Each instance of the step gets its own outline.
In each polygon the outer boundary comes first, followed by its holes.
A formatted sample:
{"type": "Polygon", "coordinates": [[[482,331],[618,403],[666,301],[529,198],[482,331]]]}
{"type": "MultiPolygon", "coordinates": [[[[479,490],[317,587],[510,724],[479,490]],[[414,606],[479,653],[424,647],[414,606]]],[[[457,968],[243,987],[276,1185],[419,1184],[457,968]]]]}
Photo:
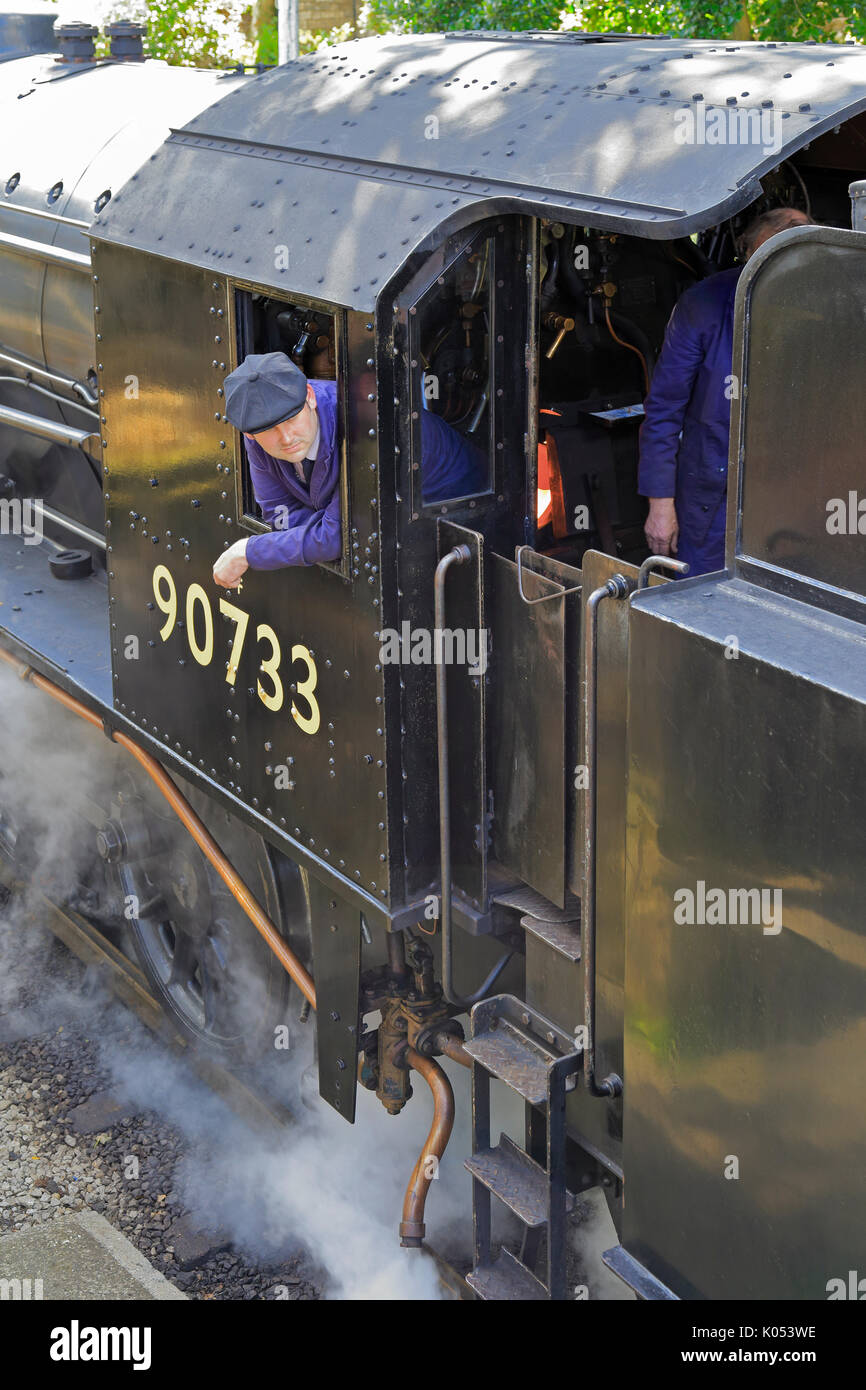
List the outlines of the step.
{"type": "Polygon", "coordinates": [[[518,1259],[503,1248],[496,1260],[472,1270],[466,1277],[466,1281],[481,1299],[487,1301],[549,1301],[548,1289],[518,1259]]]}
{"type": "MultiPolygon", "coordinates": [[[[549,1180],[546,1171],[538,1164],[506,1134],[502,1134],[498,1147],[485,1149],[465,1160],[465,1165],[472,1175],[502,1201],[529,1227],[540,1227],[546,1224],[548,1217],[549,1180]]],[[[574,1204],[573,1196],[566,1193],[566,1209],[571,1210],[574,1204]]]]}
{"type": "Polygon", "coordinates": [[[581,940],[579,918],[562,921],[551,921],[528,914],[520,918],[520,925],[527,933],[543,942],[571,963],[575,963],[581,959],[581,940]]]}
{"type": "Polygon", "coordinates": [[[569,892],[565,908],[559,908],[548,899],[526,885],[520,885],[492,895],[493,901],[522,915],[527,914],[544,921],[566,923],[580,918],[580,900],[569,892]]]}
{"type": "Polygon", "coordinates": [[[497,1026],[469,1039],[464,1045],[465,1051],[489,1072],[534,1105],[546,1104],[549,1094],[549,1067],[556,1058],[556,1053],[548,1052],[503,1017],[496,1020],[497,1026]]]}

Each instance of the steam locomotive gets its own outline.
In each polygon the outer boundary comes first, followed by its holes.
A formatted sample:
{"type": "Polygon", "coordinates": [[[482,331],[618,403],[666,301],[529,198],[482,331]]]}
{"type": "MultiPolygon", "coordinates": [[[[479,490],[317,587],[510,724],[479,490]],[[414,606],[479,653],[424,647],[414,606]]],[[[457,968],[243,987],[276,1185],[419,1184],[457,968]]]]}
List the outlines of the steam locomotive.
{"type": "MultiPolygon", "coordinates": [[[[97,60],[86,25],[47,33],[40,7],[0,21],[0,657],[108,741],[116,772],[108,789],[82,788],[80,828],[88,853],[67,905],[134,955],[177,1029],[221,1058],[260,1056],[314,1007],[320,1095],[351,1123],[360,1082],[397,1115],[421,1077],[434,1093],[434,1124],[405,1194],[401,1241],[422,1243],[425,1196],[454,1119],[445,1057],[472,1070],[474,1260],[468,1283],[484,1299],[568,1299],[575,1194],[602,1190],[618,1233],[606,1263],[639,1299],[818,1298],[850,1268],[865,1233],[861,824],[866,703],[858,431],[849,393],[866,307],[866,241],[859,212],[866,134],[866,55],[857,45],[709,42],[617,34],[459,33],[357,40],[264,72],[179,70],[143,57],[141,29],[116,25],[111,56],[97,60]],[[772,206],[800,206],[816,225],[781,233],[753,257],[737,286],[726,570],[689,579],[646,551],[636,469],[642,404],[672,308],[689,285],[734,263],[745,222],[772,206]],[[342,429],[342,556],[337,562],[247,575],[238,593],[216,589],[211,566],[227,544],[263,530],[241,437],[226,422],[222,381],[249,353],[277,350],[337,387],[342,429]],[[486,463],[478,493],[433,502],[424,496],[420,421],[430,409],[475,443],[486,463]],[[516,1135],[492,1132],[491,1081],[517,1095],[525,1121],[516,1135]],[[496,1242],[493,1199],[517,1216],[520,1241],[496,1242]],[[782,895],[772,930],[762,909],[766,892],[782,895]],[[828,527],[829,502],[840,501],[846,524],[828,527]]],[[[27,805],[1,795],[0,848],[12,869],[33,854],[27,805]]]]}

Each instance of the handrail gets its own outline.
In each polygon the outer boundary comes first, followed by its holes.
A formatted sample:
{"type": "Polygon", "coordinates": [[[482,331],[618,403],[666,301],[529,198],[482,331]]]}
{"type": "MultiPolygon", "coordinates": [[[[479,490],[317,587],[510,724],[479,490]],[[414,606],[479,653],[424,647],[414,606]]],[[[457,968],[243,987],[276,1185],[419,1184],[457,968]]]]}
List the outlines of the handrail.
{"type": "Polygon", "coordinates": [[[42,242],[5,233],[0,233],[0,248],[4,248],[15,254],[80,271],[89,273],[92,265],[90,256],[70,251],[42,242]]]}
{"type": "Polygon", "coordinates": [[[0,361],[23,369],[27,374],[39,376],[62,383],[76,392],[88,406],[94,407],[98,405],[98,397],[87,387],[75,378],[28,362],[0,348],[0,361]]]}
{"type": "Polygon", "coordinates": [[[6,406],[0,405],[0,423],[4,423],[41,438],[73,446],[80,446],[87,439],[101,437],[98,430],[79,430],[69,426],[59,424],[38,416],[6,406]]]}
{"type": "Polygon", "coordinates": [[[0,210],[7,211],[23,215],[49,220],[60,224],[89,231],[90,223],[80,219],[71,218],[59,213],[55,213],[22,205],[13,204],[6,201],[0,201],[0,210]]]}
{"type": "Polygon", "coordinates": [[[49,507],[40,499],[35,499],[35,510],[46,520],[76,536],[95,548],[106,552],[106,541],[104,536],[88,527],[82,523],[66,516],[49,507]]]}
{"type": "MultiPolygon", "coordinates": [[[[436,666],[437,741],[439,803],[441,904],[440,915],[442,934],[442,980],[444,995],[452,1004],[468,1008],[484,996],[498,977],[513,953],[509,951],[502,956],[478,990],[470,996],[462,996],[456,992],[453,977],[451,824],[450,819],[450,789],[447,696],[447,666],[441,660],[436,666]]],[[[445,624],[445,581],[451,565],[467,563],[473,557],[470,548],[461,543],[444,555],[436,567],[434,579],[434,627],[441,632],[445,624]]]]}
{"type": "Polygon", "coordinates": [[[599,604],[606,598],[625,599],[628,594],[628,583],[622,575],[616,574],[589,595],[586,606],[587,620],[585,627],[585,681],[584,704],[585,754],[587,766],[587,802],[584,822],[585,890],[581,911],[581,951],[584,980],[584,1019],[586,1034],[584,1049],[584,1078],[590,1094],[596,1097],[614,1097],[622,1093],[622,1079],[614,1072],[598,1083],[595,1076],[595,969],[596,842],[597,794],[597,630],[599,604]]]}
{"type": "Polygon", "coordinates": [[[682,575],[688,574],[690,568],[688,563],[680,561],[668,556],[650,555],[642,563],[639,569],[637,588],[640,592],[648,586],[651,573],[656,570],[666,568],[682,575]]]}

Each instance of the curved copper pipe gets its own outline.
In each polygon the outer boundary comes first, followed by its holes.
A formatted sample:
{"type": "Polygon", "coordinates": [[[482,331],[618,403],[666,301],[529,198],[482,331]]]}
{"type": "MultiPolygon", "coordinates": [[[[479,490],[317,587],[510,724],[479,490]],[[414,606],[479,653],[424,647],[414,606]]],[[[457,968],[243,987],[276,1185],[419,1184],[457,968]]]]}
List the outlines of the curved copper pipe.
{"type": "MultiPolygon", "coordinates": [[[[129,751],[155,783],[250,920],[313,1008],[317,1007],[314,981],[301,962],[289,948],[252,893],[228,861],[203,823],[156,759],[121,731],[112,731],[113,740],[129,751]]],[[[104,726],[101,717],[51,681],[20,662],[0,647],[0,658],[17,669],[18,674],[94,727],[102,730],[104,726]]]]}
{"type": "Polygon", "coordinates": [[[636,353],[640,359],[642,368],[646,392],[648,396],[650,389],[650,379],[646,359],[643,353],[634,345],[626,341],[617,335],[613,327],[610,316],[607,303],[605,306],[605,320],[610,333],[614,340],[620,345],[636,353]]]}
{"type": "Polygon", "coordinates": [[[460,1040],[452,1033],[443,1032],[435,1035],[434,1044],[438,1052],[464,1067],[471,1068],[473,1064],[473,1060],[460,1040]]]}
{"type": "Polygon", "coordinates": [[[453,1125],[455,1105],[452,1087],[445,1073],[435,1060],[424,1057],[409,1045],[405,1054],[411,1066],[421,1074],[431,1089],[434,1103],[434,1115],[428,1136],[411,1176],[404,1199],[402,1220],[400,1226],[401,1245],[405,1247],[420,1247],[425,1234],[424,1211],[428,1189],[449,1141],[453,1125]]]}

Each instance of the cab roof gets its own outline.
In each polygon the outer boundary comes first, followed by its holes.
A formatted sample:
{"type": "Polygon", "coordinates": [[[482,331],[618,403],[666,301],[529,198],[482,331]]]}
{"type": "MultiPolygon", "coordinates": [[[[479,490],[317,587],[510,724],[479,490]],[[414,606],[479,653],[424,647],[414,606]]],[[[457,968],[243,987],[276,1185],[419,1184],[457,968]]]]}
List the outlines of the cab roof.
{"type": "Polygon", "coordinates": [[[176,131],[93,224],[92,235],[366,312],[412,252],[430,245],[443,233],[501,212],[516,211],[653,238],[674,238],[716,224],[760,195],[759,178],[811,140],[866,109],[866,48],[855,44],[712,42],[567,33],[482,33],[374,37],[320,50],[243,83],[176,131]]]}

